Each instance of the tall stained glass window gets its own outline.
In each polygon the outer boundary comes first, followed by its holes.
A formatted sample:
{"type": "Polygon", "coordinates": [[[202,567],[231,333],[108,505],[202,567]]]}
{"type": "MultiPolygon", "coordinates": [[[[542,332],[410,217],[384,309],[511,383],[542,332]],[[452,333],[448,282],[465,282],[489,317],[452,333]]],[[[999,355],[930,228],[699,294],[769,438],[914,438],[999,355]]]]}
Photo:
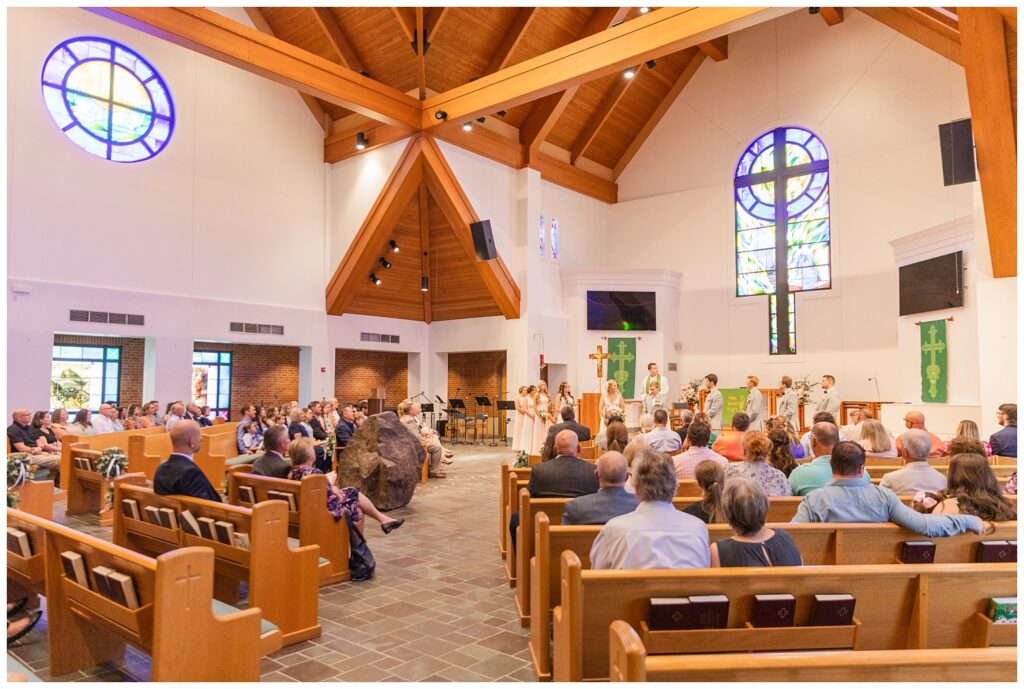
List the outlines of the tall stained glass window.
{"type": "Polygon", "coordinates": [[[41,82],[44,101],[51,116],[67,137],[90,154],[116,162],[137,162],[153,157],[165,147],[172,134],[175,120],[173,103],[166,82],[144,58],[124,45],[108,39],[95,37],[79,37],[65,41],[53,49],[44,63],[41,82]]]}
{"type": "Polygon", "coordinates": [[[539,255],[544,258],[545,255],[545,241],[547,229],[545,223],[544,216],[541,214],[539,222],[539,231],[538,235],[539,247],[539,255]]]}
{"type": "Polygon", "coordinates": [[[230,421],[232,353],[219,351],[194,351],[192,373],[192,402],[201,407],[207,405],[211,407],[211,414],[230,421]]]}
{"type": "Polygon", "coordinates": [[[119,403],[121,346],[54,345],[52,355],[50,409],[63,408],[72,415],[83,408],[97,413],[101,404],[108,402],[119,403]]]}
{"type": "Polygon", "coordinates": [[[829,195],[829,164],[827,151],[819,138],[808,130],[796,127],[780,127],[762,135],[749,146],[740,158],[735,174],[737,297],[769,295],[769,354],[796,354],[795,292],[831,289],[829,195]],[[787,300],[777,300],[777,294],[787,294],[787,300]],[[783,264],[786,270],[776,269],[783,264]]]}
{"type": "Polygon", "coordinates": [[[552,217],[550,229],[550,253],[552,258],[557,260],[559,257],[560,246],[559,227],[557,219],[553,218],[552,217]]]}

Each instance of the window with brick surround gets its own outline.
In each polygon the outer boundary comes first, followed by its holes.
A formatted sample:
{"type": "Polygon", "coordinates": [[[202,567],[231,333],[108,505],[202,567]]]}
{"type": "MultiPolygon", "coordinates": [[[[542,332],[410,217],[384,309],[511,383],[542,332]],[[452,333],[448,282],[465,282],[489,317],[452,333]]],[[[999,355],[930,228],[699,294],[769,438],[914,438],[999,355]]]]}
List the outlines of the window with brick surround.
{"type": "Polygon", "coordinates": [[[200,407],[208,405],[213,416],[220,416],[226,420],[230,420],[231,393],[232,352],[223,351],[194,351],[192,373],[192,402],[200,407]]]}
{"type": "Polygon", "coordinates": [[[96,413],[101,404],[108,402],[119,404],[121,350],[120,346],[80,346],[54,345],[52,359],[50,409],[65,408],[72,415],[84,407],[96,413]]]}

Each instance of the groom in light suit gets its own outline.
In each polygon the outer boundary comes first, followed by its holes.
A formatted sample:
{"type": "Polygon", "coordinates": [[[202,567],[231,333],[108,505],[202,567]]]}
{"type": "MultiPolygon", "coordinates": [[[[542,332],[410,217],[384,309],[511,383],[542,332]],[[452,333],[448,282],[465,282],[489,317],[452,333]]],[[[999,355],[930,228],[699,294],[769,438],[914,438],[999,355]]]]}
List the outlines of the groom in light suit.
{"type": "Polygon", "coordinates": [[[667,393],[661,392],[659,383],[655,381],[650,384],[649,392],[645,397],[643,403],[644,413],[653,415],[656,410],[666,408],[667,393]]]}
{"type": "Polygon", "coordinates": [[[745,408],[745,411],[750,419],[750,430],[754,430],[758,431],[763,430],[764,419],[763,406],[763,395],[758,388],[759,378],[753,375],[747,375],[748,396],[745,408]]]}
{"type": "Polygon", "coordinates": [[[798,413],[798,399],[797,394],[793,388],[793,379],[789,376],[782,376],[780,383],[780,387],[784,392],[777,405],[777,415],[785,416],[795,429],[797,423],[796,416],[798,413]]]}
{"type": "Polygon", "coordinates": [[[835,379],[832,375],[824,374],[821,381],[822,395],[819,401],[816,409],[816,413],[823,412],[831,413],[836,420],[840,419],[841,398],[835,388],[835,379]]]}
{"type": "Polygon", "coordinates": [[[704,411],[708,416],[710,420],[712,430],[718,432],[722,431],[722,413],[724,402],[722,394],[717,388],[718,378],[716,374],[712,373],[706,375],[704,381],[705,386],[709,391],[705,399],[704,407],[704,411]]]}

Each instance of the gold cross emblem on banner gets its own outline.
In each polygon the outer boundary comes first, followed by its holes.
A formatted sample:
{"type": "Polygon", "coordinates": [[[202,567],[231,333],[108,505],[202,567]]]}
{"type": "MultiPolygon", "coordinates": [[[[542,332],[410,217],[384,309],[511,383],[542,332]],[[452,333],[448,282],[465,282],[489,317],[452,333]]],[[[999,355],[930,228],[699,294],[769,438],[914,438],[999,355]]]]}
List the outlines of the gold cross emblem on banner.
{"type": "Polygon", "coordinates": [[[596,352],[588,355],[588,358],[596,361],[597,367],[597,376],[599,380],[603,380],[604,368],[604,361],[611,358],[610,353],[603,352],[603,345],[598,344],[596,352]]]}

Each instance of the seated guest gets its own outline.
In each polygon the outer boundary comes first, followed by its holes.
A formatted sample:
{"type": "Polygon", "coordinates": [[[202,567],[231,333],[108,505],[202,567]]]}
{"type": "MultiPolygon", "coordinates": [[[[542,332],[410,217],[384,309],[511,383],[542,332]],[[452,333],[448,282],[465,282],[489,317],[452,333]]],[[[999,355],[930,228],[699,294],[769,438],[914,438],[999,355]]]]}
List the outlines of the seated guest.
{"type": "Polygon", "coordinates": [[[289,434],[292,440],[295,440],[304,437],[312,438],[312,431],[307,421],[308,417],[308,410],[298,406],[292,408],[289,418],[289,434]]]}
{"type": "Polygon", "coordinates": [[[177,402],[172,405],[169,413],[166,418],[164,425],[169,433],[176,425],[184,420],[185,408],[184,404],[180,402],[177,402]]]}
{"type": "Polygon", "coordinates": [[[152,427],[162,425],[162,421],[159,414],[159,403],[157,400],[153,400],[143,405],[143,419],[142,423],[143,427],[152,427]]]}
{"type": "MultiPolygon", "coordinates": [[[[937,436],[926,429],[925,424],[925,418],[922,412],[911,410],[906,413],[904,420],[907,429],[916,429],[928,433],[932,441],[930,457],[939,457],[948,455],[946,444],[937,436]]],[[[902,448],[899,436],[896,442],[897,451],[902,454],[902,448]]]]}
{"type": "Polygon", "coordinates": [[[784,473],[767,463],[773,445],[766,434],[760,431],[751,431],[742,436],[742,448],[745,460],[741,462],[731,463],[725,467],[724,472],[727,482],[733,478],[742,477],[749,478],[759,483],[769,496],[792,496],[790,485],[784,473]]]}
{"type": "Polygon", "coordinates": [[[987,457],[985,442],[979,440],[975,440],[967,437],[958,436],[949,441],[947,448],[951,457],[958,454],[979,454],[987,457]]]}
{"type": "Polygon", "coordinates": [[[335,427],[336,443],[339,449],[346,447],[350,439],[357,429],[355,422],[355,411],[353,405],[349,403],[343,403],[340,408],[340,415],[341,419],[335,427]]]}
{"type": "Polygon", "coordinates": [[[244,404],[240,410],[240,417],[236,431],[236,444],[239,455],[253,454],[255,450],[246,447],[243,441],[243,436],[245,432],[245,428],[255,419],[255,407],[251,404],[244,404]]]}
{"type": "MultiPolygon", "coordinates": [[[[335,487],[336,475],[332,472],[327,475],[327,508],[337,522],[344,516],[361,529],[365,514],[379,522],[384,533],[388,534],[399,527],[404,523],[404,519],[395,519],[382,514],[375,506],[370,499],[353,487],[335,487]]],[[[289,480],[301,481],[304,476],[324,473],[314,466],[315,459],[314,442],[311,437],[301,437],[291,443],[288,450],[291,458],[292,466],[287,476],[289,480]]]]}
{"type": "Polygon", "coordinates": [[[213,425],[213,421],[210,417],[211,409],[209,405],[203,405],[200,409],[200,415],[199,422],[202,427],[208,427],[213,425]]]}
{"type": "MultiPolygon", "coordinates": [[[[800,496],[805,495],[816,489],[824,487],[832,478],[832,469],[830,463],[830,454],[839,441],[837,427],[829,422],[818,422],[811,428],[811,454],[815,459],[810,462],[796,467],[789,476],[789,482],[794,496],[800,496]]],[[[870,483],[870,476],[865,469],[860,480],[865,483],[870,483]]]]}
{"type": "Polygon", "coordinates": [[[60,465],[60,457],[59,453],[45,451],[38,444],[41,434],[37,434],[30,423],[33,415],[26,409],[15,409],[12,415],[12,423],[7,429],[7,436],[12,452],[28,453],[31,466],[44,468],[55,473],[59,473],[60,465]]]}
{"type": "MultiPolygon", "coordinates": [[[[632,473],[632,466],[641,449],[650,448],[644,440],[638,436],[628,443],[622,453],[626,459],[628,470],[632,473]]],[[[631,473],[624,487],[627,492],[635,495],[635,488],[631,473]]]]}
{"type": "Polygon", "coordinates": [[[914,509],[931,514],[971,514],[988,521],[1016,521],[1016,505],[1002,494],[997,480],[985,456],[978,454],[956,454],[951,456],[948,471],[948,486],[939,492],[922,492],[915,495],[914,509]]]}
{"type": "Polygon", "coordinates": [[[694,413],[688,409],[683,409],[680,413],[681,426],[676,431],[680,439],[681,447],[685,444],[687,436],[688,426],[694,419],[694,413]]]}
{"type": "Polygon", "coordinates": [[[900,436],[901,454],[905,464],[904,468],[883,475],[880,485],[899,495],[908,495],[923,491],[937,492],[945,488],[947,483],[946,476],[936,470],[928,464],[928,457],[931,450],[931,438],[928,433],[915,429],[909,429],[900,436]]]}
{"type": "Polygon", "coordinates": [[[724,465],[715,461],[705,460],[698,464],[694,473],[697,481],[702,491],[702,500],[693,503],[682,511],[693,516],[706,523],[725,523],[726,519],[722,506],[722,493],[725,482],[724,465]]]}
{"type": "MultiPolygon", "coordinates": [[[[309,403],[308,412],[306,418],[306,423],[315,443],[316,466],[323,471],[330,471],[333,465],[333,457],[327,458],[325,452],[323,445],[327,438],[327,432],[323,424],[323,408],[320,402],[315,400],[309,403]]],[[[258,410],[257,419],[260,418],[262,410],[258,410]]]]}
{"type": "Polygon", "coordinates": [[[794,459],[801,459],[806,457],[798,435],[786,416],[778,415],[770,418],[766,427],[766,431],[777,429],[781,429],[787,434],[790,444],[790,453],[794,459]]]}
{"type": "Polygon", "coordinates": [[[191,402],[186,405],[184,419],[196,421],[202,427],[212,426],[212,422],[208,417],[208,412],[204,413],[200,407],[194,403],[191,402]]]}
{"type": "Polygon", "coordinates": [[[732,422],[732,431],[726,431],[717,439],[712,447],[714,451],[730,461],[742,461],[744,457],[742,445],[744,435],[750,427],[750,417],[744,412],[738,412],[733,415],[732,422]]]}
{"type": "Polygon", "coordinates": [[[711,567],[801,566],[803,562],[798,548],[786,531],[767,528],[765,524],[769,508],[769,499],[760,484],[754,481],[740,478],[728,481],[722,496],[723,509],[734,535],[730,538],[710,544],[711,567]]]}
{"type": "Polygon", "coordinates": [[[848,415],[850,423],[840,428],[840,432],[849,440],[854,441],[858,441],[865,421],[873,419],[873,416],[869,410],[860,407],[851,409],[848,415]]]}
{"type": "Polygon", "coordinates": [[[125,429],[118,421],[117,417],[118,413],[116,407],[107,403],[100,405],[98,414],[92,418],[93,427],[96,434],[110,433],[125,429]]]}
{"type": "Polygon", "coordinates": [[[668,428],[668,412],[664,409],[657,409],[653,415],[654,428],[644,435],[644,439],[650,447],[661,452],[672,454],[676,452],[681,448],[681,444],[678,434],[668,428]]]}
{"type": "Polygon", "coordinates": [[[653,430],[655,424],[653,416],[649,414],[642,414],[639,418],[638,422],[639,426],[639,434],[642,436],[653,430]]]}
{"type": "Polygon", "coordinates": [[[576,420],[575,413],[573,407],[566,405],[561,408],[560,413],[562,421],[551,426],[548,431],[548,438],[553,442],[554,437],[560,432],[567,429],[573,431],[577,436],[580,442],[585,442],[591,440],[591,432],[589,428],[580,424],[576,420]]]}
{"type": "Polygon", "coordinates": [[[858,442],[865,451],[867,458],[895,458],[899,456],[892,438],[881,422],[873,419],[868,419],[862,423],[858,442]]]}
{"type": "Polygon", "coordinates": [[[204,473],[194,463],[193,456],[200,449],[201,435],[200,426],[195,422],[182,420],[175,425],[169,433],[172,446],[172,451],[169,457],[158,465],[154,475],[153,484],[154,492],[159,495],[180,495],[220,502],[221,497],[204,473]]]}
{"type": "Polygon", "coordinates": [[[128,406],[125,416],[124,423],[124,430],[135,430],[143,428],[141,421],[142,415],[142,408],[140,404],[133,403],[128,406]]]}
{"type": "Polygon", "coordinates": [[[769,464],[783,473],[788,478],[797,465],[792,452],[792,447],[789,436],[784,428],[774,428],[768,432],[768,437],[772,444],[772,448],[769,457],[769,464]]]}
{"type": "MultiPolygon", "coordinates": [[[[984,447],[984,456],[992,456],[991,444],[981,439],[980,432],[977,423],[972,420],[966,419],[960,421],[957,426],[955,432],[955,437],[961,437],[970,439],[979,442],[984,447]]],[[[953,453],[949,449],[947,443],[947,450],[951,456],[953,453]]]]}
{"type": "Polygon", "coordinates": [[[62,408],[55,408],[51,414],[51,423],[53,431],[59,442],[68,432],[68,414],[66,410],[62,408]]]}
{"type": "Polygon", "coordinates": [[[400,420],[419,442],[426,440],[426,450],[429,462],[428,476],[434,478],[446,478],[447,474],[440,468],[444,458],[444,449],[436,433],[424,432],[420,424],[418,417],[421,412],[421,406],[406,398],[399,404],[398,409],[400,420]]]}
{"type": "Polygon", "coordinates": [[[61,444],[52,428],[51,417],[50,413],[46,411],[39,411],[33,415],[31,424],[32,430],[32,434],[36,439],[36,446],[40,448],[44,453],[59,454],[61,450],[61,444]]]}
{"type": "Polygon", "coordinates": [[[601,452],[608,451],[623,452],[630,441],[628,430],[624,422],[616,417],[613,417],[616,419],[609,422],[604,434],[599,435],[595,444],[601,452]]]}
{"type": "Polygon", "coordinates": [[[717,440],[718,435],[712,426],[710,418],[705,412],[696,412],[693,417],[693,421],[700,422],[708,426],[711,430],[709,438],[708,446],[709,450],[717,440]]]}
{"type": "MultiPolygon", "coordinates": [[[[838,428],[837,422],[834,416],[829,412],[817,412],[812,419],[812,429],[814,424],[821,423],[830,423],[834,425],[838,428]]],[[[810,444],[811,432],[809,429],[801,438],[801,444],[804,449],[804,456],[808,458],[814,457],[810,444]]],[[[848,440],[840,430],[838,433],[838,441],[848,440]]]]}
{"type": "Polygon", "coordinates": [[[675,496],[677,481],[672,460],[667,455],[646,447],[641,447],[633,464],[634,483],[640,503],[633,512],[608,520],[595,539],[590,552],[591,568],[596,569],[677,569],[710,567],[708,527],[698,518],[675,509],[672,500],[675,496]]]}
{"type": "Polygon", "coordinates": [[[287,429],[282,425],[271,427],[263,437],[264,453],[253,462],[250,473],[277,478],[286,478],[292,466],[284,456],[288,451],[290,442],[287,429]]]}
{"type": "Polygon", "coordinates": [[[92,423],[92,414],[90,410],[82,408],[77,412],[71,424],[68,425],[69,432],[78,435],[90,435],[95,433],[92,423]]]}
{"type": "Polygon", "coordinates": [[[586,525],[605,524],[608,520],[634,510],[638,504],[636,496],[625,491],[624,486],[629,476],[626,458],[619,452],[606,452],[597,459],[595,474],[598,480],[599,488],[596,493],[581,496],[569,501],[565,506],[561,523],[565,525],[586,525]]]}
{"type": "Polygon", "coordinates": [[[1001,404],[997,411],[997,421],[1003,428],[990,436],[989,441],[993,455],[1008,457],[1017,457],[1017,404],[1001,404]]]}
{"type": "Polygon", "coordinates": [[[688,426],[686,440],[683,446],[684,451],[680,454],[673,457],[677,478],[681,480],[691,480],[695,478],[695,471],[700,462],[709,461],[724,466],[728,464],[728,460],[712,450],[707,445],[707,441],[710,436],[710,427],[705,423],[694,420],[688,426]]]}
{"type": "Polygon", "coordinates": [[[362,426],[368,416],[368,400],[361,400],[356,404],[354,409],[355,417],[355,423],[357,428],[362,426]]]}
{"type": "Polygon", "coordinates": [[[792,522],[892,522],[916,533],[931,537],[955,535],[969,531],[988,533],[994,528],[973,515],[923,515],[904,505],[898,496],[890,490],[863,481],[865,453],[859,444],[851,442],[840,442],[833,448],[830,460],[832,478],[826,486],[805,496],[792,522]]]}

